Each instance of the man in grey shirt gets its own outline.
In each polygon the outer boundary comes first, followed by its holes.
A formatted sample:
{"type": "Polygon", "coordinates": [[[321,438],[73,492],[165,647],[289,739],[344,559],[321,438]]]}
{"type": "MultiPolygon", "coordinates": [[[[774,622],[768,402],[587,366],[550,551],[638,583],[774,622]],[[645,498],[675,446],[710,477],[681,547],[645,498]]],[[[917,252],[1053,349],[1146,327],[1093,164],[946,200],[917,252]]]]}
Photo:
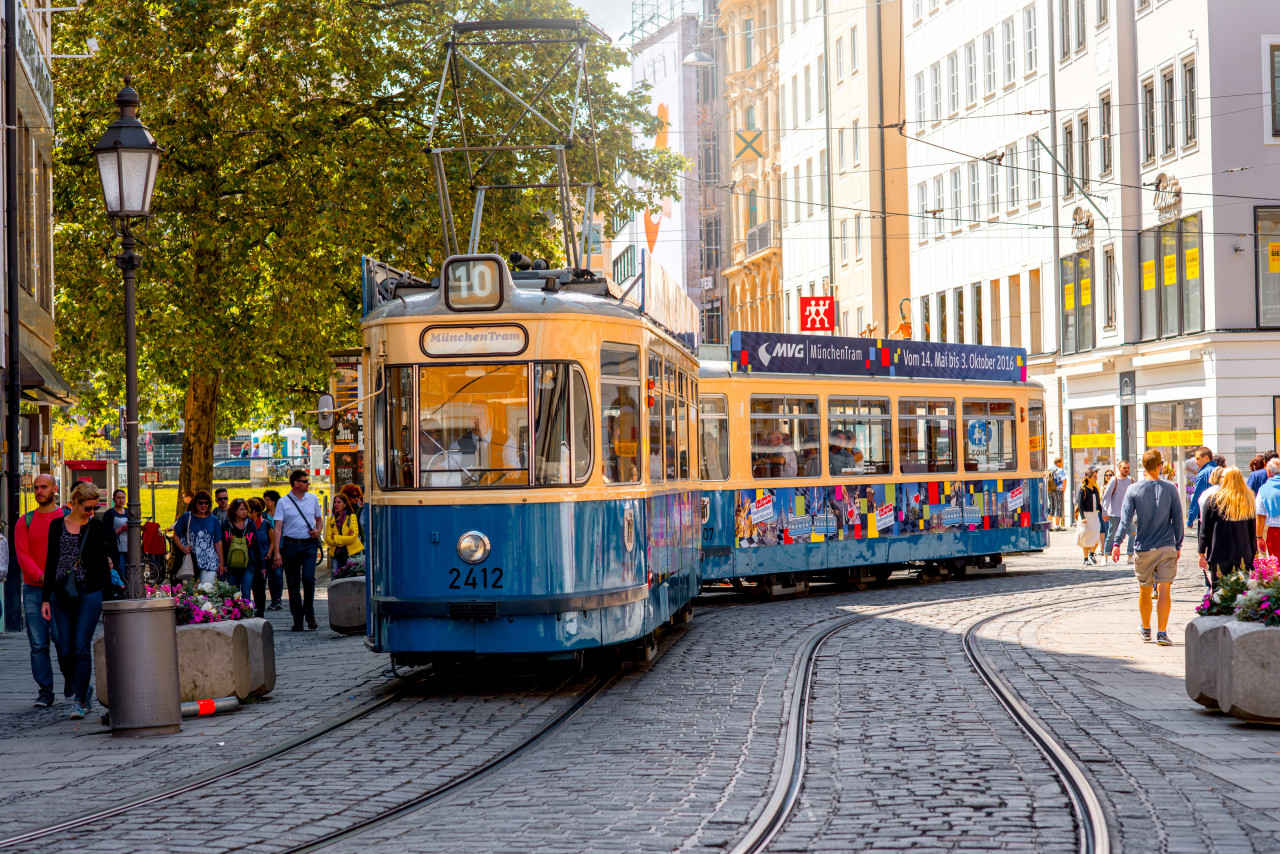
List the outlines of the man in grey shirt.
{"type": "MultiPolygon", "coordinates": [[[[1127,460],[1121,460],[1117,468],[1118,473],[1109,483],[1101,496],[1102,512],[1107,517],[1108,534],[1107,551],[1112,544],[1120,541],[1120,515],[1126,494],[1134,482],[1130,476],[1130,468],[1127,460]]],[[[1128,543],[1128,564],[1134,564],[1134,542],[1131,536],[1128,543]]]]}
{"type": "Polygon", "coordinates": [[[1121,540],[1128,535],[1134,543],[1137,553],[1134,571],[1140,585],[1139,609],[1141,620],[1140,635],[1145,642],[1151,639],[1151,591],[1153,584],[1157,590],[1158,644],[1162,646],[1173,645],[1166,632],[1171,608],[1170,586],[1176,576],[1184,532],[1181,503],[1176,485],[1158,479],[1163,457],[1158,450],[1150,449],[1141,457],[1145,475],[1144,481],[1129,488],[1122,504],[1117,537],[1112,546],[1111,554],[1113,561],[1119,562],[1121,540]]]}

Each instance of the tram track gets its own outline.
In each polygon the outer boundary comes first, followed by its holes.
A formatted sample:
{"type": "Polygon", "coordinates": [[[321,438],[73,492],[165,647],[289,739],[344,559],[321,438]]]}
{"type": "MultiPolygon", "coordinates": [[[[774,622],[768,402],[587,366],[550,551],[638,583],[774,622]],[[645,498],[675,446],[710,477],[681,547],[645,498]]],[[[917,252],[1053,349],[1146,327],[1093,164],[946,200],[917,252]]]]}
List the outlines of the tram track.
{"type": "MultiPolygon", "coordinates": [[[[792,671],[795,675],[783,740],[782,772],[762,810],[728,854],[754,854],[764,851],[785,825],[801,795],[807,763],[807,747],[813,676],[819,651],[827,641],[853,625],[904,612],[986,598],[983,594],[896,606],[843,618],[813,634],[799,652],[792,671]]],[[[1006,713],[1043,754],[1066,793],[1076,819],[1080,854],[1110,854],[1110,838],[1101,802],[1085,774],[1065,746],[1042,725],[982,651],[977,633],[986,625],[1001,618],[1031,610],[1063,606],[1063,600],[1002,610],[978,620],[966,628],[960,640],[966,660],[1006,713]]],[[[1131,595],[1128,591],[1104,594],[1071,601],[1075,604],[1105,600],[1131,595]]]]}
{"type": "Polygon", "coordinates": [[[354,723],[402,699],[429,675],[424,671],[417,671],[405,677],[402,683],[383,696],[368,702],[342,715],[320,724],[292,738],[240,760],[222,765],[196,776],[181,784],[56,823],[0,839],[0,850],[60,834],[198,790],[217,782],[250,770],[354,723]]]}
{"type": "MultiPolygon", "coordinates": [[[[195,792],[285,756],[325,736],[331,735],[400,701],[414,697],[414,690],[431,677],[442,678],[428,670],[413,673],[386,694],[288,740],[238,761],[219,766],[178,785],[49,825],[0,839],[0,850],[71,834],[78,829],[91,828],[106,820],[195,792]]],[[[285,850],[290,852],[318,850],[424,807],[488,776],[530,751],[573,718],[616,678],[621,671],[614,669],[602,673],[576,695],[570,704],[516,745],[483,764],[425,792],[356,823],[285,850]]]]}

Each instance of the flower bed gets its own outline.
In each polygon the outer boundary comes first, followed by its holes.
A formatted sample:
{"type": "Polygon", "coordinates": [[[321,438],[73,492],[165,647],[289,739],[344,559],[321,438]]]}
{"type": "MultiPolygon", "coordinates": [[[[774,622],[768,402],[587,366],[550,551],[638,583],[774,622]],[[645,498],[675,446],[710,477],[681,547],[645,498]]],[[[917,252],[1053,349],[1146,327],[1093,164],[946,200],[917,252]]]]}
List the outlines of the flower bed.
{"type": "Polygon", "coordinates": [[[339,566],[334,566],[332,570],[332,578],[335,580],[359,577],[363,577],[366,573],[365,553],[362,552],[351,557],[344,563],[339,566]]]}
{"type": "Polygon", "coordinates": [[[1268,626],[1280,626],[1280,557],[1259,555],[1254,560],[1252,568],[1247,570],[1243,565],[1222,579],[1214,592],[1207,594],[1196,610],[1200,616],[1233,616],[1243,622],[1258,622],[1268,626]]]}
{"type": "Polygon", "coordinates": [[[1280,558],[1259,555],[1250,569],[1242,566],[1219,581],[1218,587],[1196,609],[1199,616],[1188,627],[1186,635],[1186,686],[1189,696],[1206,707],[1216,708],[1245,720],[1280,723],[1280,633],[1271,630],[1280,626],[1280,558]]]}
{"type": "Polygon", "coordinates": [[[146,590],[146,598],[175,598],[176,623],[180,626],[213,623],[229,620],[242,620],[254,617],[254,608],[251,601],[243,598],[239,588],[220,581],[200,584],[189,580],[180,585],[168,585],[148,586],[146,590]]]}

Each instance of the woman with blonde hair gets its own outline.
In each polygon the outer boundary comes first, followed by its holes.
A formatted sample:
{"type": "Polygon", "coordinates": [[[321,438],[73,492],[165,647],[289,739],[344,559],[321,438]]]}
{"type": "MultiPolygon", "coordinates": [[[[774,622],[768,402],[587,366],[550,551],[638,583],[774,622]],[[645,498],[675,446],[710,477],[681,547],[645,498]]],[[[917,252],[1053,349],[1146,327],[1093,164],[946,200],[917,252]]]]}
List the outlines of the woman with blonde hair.
{"type": "Polygon", "coordinates": [[[114,535],[103,522],[94,517],[102,495],[93,483],[81,482],[76,485],[69,496],[70,514],[54,519],[49,526],[41,611],[45,620],[52,620],[56,629],[54,636],[59,658],[69,683],[74,685],[74,700],[70,718],[83,719],[92,705],[92,642],[102,611],[103,593],[111,587],[112,560],[118,558],[114,535]]]}
{"type": "Polygon", "coordinates": [[[1199,565],[1206,575],[1206,581],[1212,589],[1223,576],[1241,566],[1250,567],[1256,554],[1255,526],[1256,514],[1254,499],[1238,467],[1227,467],[1223,472],[1219,489],[1205,504],[1198,540],[1199,565]]]}

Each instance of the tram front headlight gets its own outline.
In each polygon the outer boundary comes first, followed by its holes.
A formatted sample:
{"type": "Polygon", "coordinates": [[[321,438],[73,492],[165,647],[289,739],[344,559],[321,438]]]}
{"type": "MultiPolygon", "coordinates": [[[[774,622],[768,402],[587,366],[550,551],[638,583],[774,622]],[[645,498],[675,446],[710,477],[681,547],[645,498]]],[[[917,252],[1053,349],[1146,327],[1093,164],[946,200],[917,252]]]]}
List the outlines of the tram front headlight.
{"type": "Polygon", "coordinates": [[[485,535],[477,531],[469,531],[459,538],[456,549],[459,556],[463,561],[472,564],[480,563],[487,558],[490,552],[490,542],[485,535]]]}

